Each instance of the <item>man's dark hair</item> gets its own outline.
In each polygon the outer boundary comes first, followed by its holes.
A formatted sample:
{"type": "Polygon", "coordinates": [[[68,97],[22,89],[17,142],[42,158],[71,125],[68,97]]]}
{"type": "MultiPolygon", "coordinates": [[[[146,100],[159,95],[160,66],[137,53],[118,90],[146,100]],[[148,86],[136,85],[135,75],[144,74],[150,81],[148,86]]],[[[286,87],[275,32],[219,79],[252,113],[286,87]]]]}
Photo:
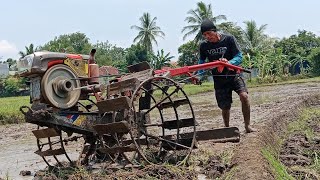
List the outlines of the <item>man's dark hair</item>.
{"type": "Polygon", "coordinates": [[[214,25],[212,21],[206,18],[206,19],[203,20],[201,24],[201,32],[202,34],[207,31],[215,31],[216,33],[217,29],[215,25],[214,25]]]}

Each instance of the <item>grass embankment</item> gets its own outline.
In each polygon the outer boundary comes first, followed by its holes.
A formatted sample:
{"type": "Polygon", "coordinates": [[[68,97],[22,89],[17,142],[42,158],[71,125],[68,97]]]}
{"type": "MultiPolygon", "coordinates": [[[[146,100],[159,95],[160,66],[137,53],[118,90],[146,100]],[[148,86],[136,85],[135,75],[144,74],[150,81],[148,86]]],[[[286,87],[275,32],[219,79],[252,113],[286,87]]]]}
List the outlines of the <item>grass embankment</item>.
{"type": "Polygon", "coordinates": [[[320,148],[319,144],[320,130],[320,107],[312,107],[303,109],[299,117],[288,125],[287,130],[284,136],[276,140],[276,145],[272,147],[267,147],[262,150],[262,153],[270,165],[274,175],[278,179],[307,179],[320,178],[320,148]]]}
{"type": "MultiPolygon", "coordinates": [[[[29,99],[28,95],[23,97],[16,97],[0,98],[0,104],[1,102],[0,111],[0,124],[17,123],[24,122],[24,119],[21,112],[19,110],[20,107],[24,105],[29,105],[29,99]]],[[[316,82],[320,82],[320,77],[319,77],[314,78],[302,79],[286,81],[275,83],[271,83],[259,84],[254,78],[251,82],[247,82],[248,88],[258,87],[263,86],[270,86],[279,85],[292,84],[301,83],[316,82]]],[[[187,95],[192,95],[213,91],[213,83],[211,82],[205,82],[201,84],[203,85],[184,84],[183,89],[187,95]]]]}

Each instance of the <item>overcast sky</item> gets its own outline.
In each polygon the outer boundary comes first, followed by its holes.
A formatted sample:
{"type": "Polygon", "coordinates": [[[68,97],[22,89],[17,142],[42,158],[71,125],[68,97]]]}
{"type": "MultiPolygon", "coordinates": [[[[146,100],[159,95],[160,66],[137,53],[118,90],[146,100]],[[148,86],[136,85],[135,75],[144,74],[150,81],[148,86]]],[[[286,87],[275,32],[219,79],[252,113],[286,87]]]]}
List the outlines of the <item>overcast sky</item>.
{"type": "MultiPolygon", "coordinates": [[[[198,1],[192,0],[79,0],[19,0],[7,0],[1,2],[0,9],[0,57],[4,60],[10,57],[14,58],[18,58],[18,52],[25,49],[23,48],[32,42],[35,46],[42,45],[57,36],[68,33],[79,32],[85,33],[92,43],[99,41],[107,41],[118,46],[125,48],[130,46],[134,38],[138,32],[129,28],[133,25],[139,25],[139,18],[145,12],[149,12],[152,17],[157,17],[157,24],[166,35],[164,39],[158,39],[158,46],[153,50],[158,50],[163,49],[178,58],[177,48],[184,43],[181,32],[182,28],[187,25],[184,21],[187,15],[188,10],[195,9],[198,1]]],[[[287,37],[294,34],[303,29],[313,32],[318,35],[320,34],[319,12],[320,0],[308,0],[304,1],[292,0],[270,0],[266,1],[256,0],[228,0],[230,1],[203,0],[206,4],[211,3],[213,8],[214,16],[221,15],[226,15],[228,21],[235,22],[242,27],[245,20],[255,20],[258,25],[268,24],[266,33],[274,37],[287,37]]]]}

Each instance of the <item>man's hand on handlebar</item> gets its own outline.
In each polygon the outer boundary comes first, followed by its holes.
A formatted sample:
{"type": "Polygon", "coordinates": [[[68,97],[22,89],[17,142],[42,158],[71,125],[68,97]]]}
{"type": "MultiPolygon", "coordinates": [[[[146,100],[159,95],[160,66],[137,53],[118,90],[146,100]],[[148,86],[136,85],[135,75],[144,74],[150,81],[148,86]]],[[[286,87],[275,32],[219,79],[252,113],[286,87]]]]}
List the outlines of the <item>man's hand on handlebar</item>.
{"type": "MultiPolygon", "coordinates": [[[[222,62],[229,64],[231,63],[225,58],[220,58],[219,60],[222,62]]],[[[233,71],[235,70],[231,68],[230,68],[227,69],[233,71]]]]}
{"type": "Polygon", "coordinates": [[[219,60],[225,63],[229,63],[229,61],[225,58],[220,58],[219,60]]]}

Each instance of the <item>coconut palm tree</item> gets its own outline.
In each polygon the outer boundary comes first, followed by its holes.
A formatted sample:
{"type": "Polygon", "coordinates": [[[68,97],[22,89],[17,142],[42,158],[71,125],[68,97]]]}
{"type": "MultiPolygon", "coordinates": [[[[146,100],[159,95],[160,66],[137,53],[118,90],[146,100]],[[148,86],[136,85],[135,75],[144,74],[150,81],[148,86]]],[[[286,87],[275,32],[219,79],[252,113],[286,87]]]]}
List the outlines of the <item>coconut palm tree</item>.
{"type": "Polygon", "coordinates": [[[25,52],[21,51],[20,50],[19,54],[21,57],[22,58],[26,56],[27,55],[34,53],[34,52],[38,50],[36,49],[38,48],[34,49],[34,45],[32,43],[28,46],[29,47],[25,46],[25,52]]]}
{"type": "Polygon", "coordinates": [[[225,20],[227,19],[225,15],[219,15],[214,17],[212,9],[211,4],[208,4],[208,5],[203,2],[198,2],[197,4],[197,8],[195,9],[191,9],[186,13],[190,15],[184,20],[191,25],[188,25],[184,27],[183,26],[182,33],[186,32],[183,37],[184,40],[189,36],[196,34],[195,38],[194,39],[196,43],[200,42],[202,39],[202,35],[200,31],[200,27],[203,20],[205,19],[209,19],[215,24],[219,27],[216,23],[221,20],[225,20]]]}
{"type": "Polygon", "coordinates": [[[265,40],[267,40],[267,36],[264,33],[265,30],[267,26],[267,24],[261,25],[262,26],[258,27],[255,21],[253,20],[249,21],[245,21],[245,27],[243,31],[244,46],[243,49],[245,53],[249,53],[251,55],[255,55],[255,53],[259,50],[263,50],[265,40]]]}
{"type": "Polygon", "coordinates": [[[131,26],[131,30],[132,29],[138,30],[138,34],[133,41],[133,42],[137,42],[140,44],[149,51],[152,51],[152,43],[154,43],[157,45],[156,37],[162,37],[162,38],[166,35],[161,31],[160,27],[157,26],[156,23],[157,18],[156,17],[152,18],[149,13],[144,13],[142,17],[140,17],[140,26],[135,25],[131,26]]]}

